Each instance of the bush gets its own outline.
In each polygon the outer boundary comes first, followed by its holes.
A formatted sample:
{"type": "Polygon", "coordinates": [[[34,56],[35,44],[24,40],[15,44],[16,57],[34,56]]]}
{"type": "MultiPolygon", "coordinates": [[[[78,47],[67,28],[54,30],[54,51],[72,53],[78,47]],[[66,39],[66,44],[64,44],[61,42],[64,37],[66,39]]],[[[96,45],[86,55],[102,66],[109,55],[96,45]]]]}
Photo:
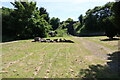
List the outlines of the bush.
{"type": "Polygon", "coordinates": [[[67,35],[67,29],[62,29],[62,27],[60,27],[56,30],[57,34],[56,36],[58,37],[62,37],[67,35]]]}

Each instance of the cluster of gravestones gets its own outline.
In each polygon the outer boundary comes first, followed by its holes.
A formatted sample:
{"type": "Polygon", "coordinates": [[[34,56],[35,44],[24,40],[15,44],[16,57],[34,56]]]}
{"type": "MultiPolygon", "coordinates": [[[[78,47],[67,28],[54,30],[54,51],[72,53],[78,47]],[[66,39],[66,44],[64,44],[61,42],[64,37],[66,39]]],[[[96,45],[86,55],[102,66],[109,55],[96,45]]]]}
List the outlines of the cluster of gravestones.
{"type": "Polygon", "coordinates": [[[54,40],[48,39],[44,39],[39,37],[35,37],[34,39],[35,40],[31,42],[49,42],[47,43],[52,42],[64,42],[75,43],[73,41],[64,39],[52,39],[54,40]]]}

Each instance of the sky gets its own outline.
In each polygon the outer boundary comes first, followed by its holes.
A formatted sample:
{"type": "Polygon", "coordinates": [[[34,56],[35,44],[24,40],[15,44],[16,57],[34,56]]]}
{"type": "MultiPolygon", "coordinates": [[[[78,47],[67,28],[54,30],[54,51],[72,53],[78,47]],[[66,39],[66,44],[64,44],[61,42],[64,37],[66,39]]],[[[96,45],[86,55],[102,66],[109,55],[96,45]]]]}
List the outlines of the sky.
{"type": "MultiPolygon", "coordinates": [[[[107,3],[108,2],[114,2],[114,0],[33,0],[31,1],[36,1],[37,3],[37,7],[44,7],[47,11],[48,12],[50,17],[52,18],[53,17],[57,17],[62,21],[64,21],[68,19],[68,18],[72,18],[73,20],[77,21],[79,16],[82,14],[85,15],[85,13],[88,9],[92,9],[96,6],[101,6],[107,3]]],[[[14,2],[14,0],[0,0],[0,7],[2,6],[10,8],[14,8],[10,3],[10,2],[14,2]]]]}

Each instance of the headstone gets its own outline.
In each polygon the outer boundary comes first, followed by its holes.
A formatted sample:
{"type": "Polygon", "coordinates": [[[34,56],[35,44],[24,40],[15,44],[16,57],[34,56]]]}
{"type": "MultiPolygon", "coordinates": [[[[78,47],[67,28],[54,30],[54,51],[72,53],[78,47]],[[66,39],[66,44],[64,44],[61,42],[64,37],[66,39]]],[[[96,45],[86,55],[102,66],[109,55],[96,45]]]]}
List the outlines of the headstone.
{"type": "Polygon", "coordinates": [[[34,40],[36,42],[41,40],[41,38],[39,37],[35,37],[34,40]]]}

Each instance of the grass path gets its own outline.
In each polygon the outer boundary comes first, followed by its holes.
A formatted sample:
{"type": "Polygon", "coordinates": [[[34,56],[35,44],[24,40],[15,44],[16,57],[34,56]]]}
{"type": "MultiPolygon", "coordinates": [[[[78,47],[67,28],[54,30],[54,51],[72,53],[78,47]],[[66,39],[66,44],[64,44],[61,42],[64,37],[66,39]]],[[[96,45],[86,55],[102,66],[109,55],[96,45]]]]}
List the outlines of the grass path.
{"type": "MultiPolygon", "coordinates": [[[[109,46],[105,46],[108,44],[106,42],[106,45],[99,41],[97,41],[97,39],[93,37],[94,38],[80,37],[67,37],[67,39],[70,39],[74,41],[76,43],[40,43],[38,42],[34,43],[30,41],[32,40],[22,40],[14,43],[10,43],[2,44],[3,53],[2,56],[2,62],[3,69],[2,67],[3,73],[2,71],[3,77],[8,78],[71,78],[82,77],[84,76],[79,74],[80,69],[86,69],[90,66],[88,65],[97,64],[105,65],[107,56],[106,55],[116,50],[116,48],[111,49],[111,47],[115,47],[113,45],[109,46]],[[8,72],[3,72],[5,71],[7,71],[8,72]]],[[[116,42],[115,43],[117,46],[116,42]]]]}
{"type": "MultiPolygon", "coordinates": [[[[115,52],[109,48],[106,47],[96,43],[92,41],[81,38],[78,38],[80,39],[76,39],[78,40],[83,44],[84,48],[85,48],[90,51],[90,52],[96,56],[97,56],[104,59],[105,58],[106,60],[107,56],[106,53],[110,53],[115,52]]],[[[91,60],[91,55],[90,58],[91,60]]]]}

